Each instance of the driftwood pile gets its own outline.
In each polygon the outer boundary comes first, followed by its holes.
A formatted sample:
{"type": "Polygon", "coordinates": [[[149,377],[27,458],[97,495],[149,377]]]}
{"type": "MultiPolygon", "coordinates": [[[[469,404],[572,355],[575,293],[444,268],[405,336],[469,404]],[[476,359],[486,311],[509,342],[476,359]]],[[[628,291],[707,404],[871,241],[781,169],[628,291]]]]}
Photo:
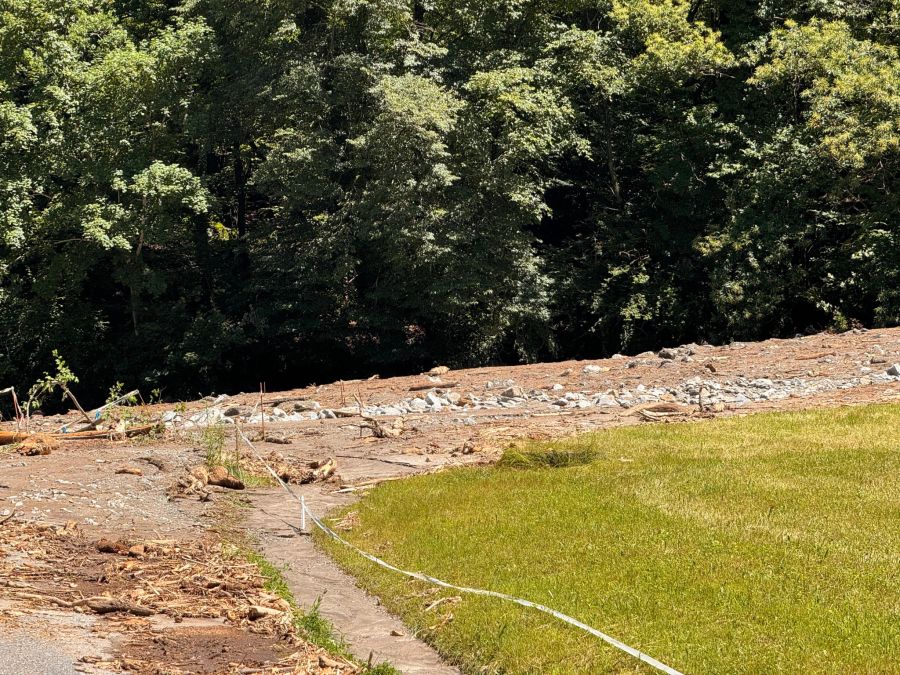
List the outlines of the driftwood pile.
{"type": "Polygon", "coordinates": [[[14,445],[17,451],[21,454],[29,456],[50,454],[62,442],[132,437],[149,434],[158,429],[158,424],[150,424],[113,430],[94,430],[66,433],[30,433],[6,431],[0,431],[0,446],[14,445]]]}
{"type": "Polygon", "coordinates": [[[242,457],[242,465],[254,473],[262,475],[268,475],[267,465],[271,467],[284,483],[304,484],[327,481],[333,477],[337,467],[335,460],[331,458],[305,463],[285,457],[276,451],[271,451],[262,461],[253,454],[247,454],[242,457]]]}

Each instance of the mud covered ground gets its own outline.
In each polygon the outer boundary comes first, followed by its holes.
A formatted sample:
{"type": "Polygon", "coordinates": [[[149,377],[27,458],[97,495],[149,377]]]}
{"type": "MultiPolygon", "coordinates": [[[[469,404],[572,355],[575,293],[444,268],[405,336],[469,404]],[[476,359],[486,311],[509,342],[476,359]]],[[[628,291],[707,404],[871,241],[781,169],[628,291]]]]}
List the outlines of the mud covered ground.
{"type": "MultiPolygon", "coordinates": [[[[210,485],[196,492],[183,487],[189,468],[204,464],[208,450],[204,424],[184,424],[194,416],[228,412],[224,447],[233,448],[235,421],[264,456],[295,468],[332,458],[337,471],[330,478],[295,487],[319,514],[351,501],[372,484],[414,473],[496,460],[505,447],[525,439],[546,439],[623,424],[678,423],[706,417],[892,401],[900,398],[900,381],[887,373],[900,359],[900,328],[721,346],[691,346],[662,357],[652,353],[605,360],[474,369],[408,377],[333,383],[286,392],[242,394],[185,403],[144,406],[134,413],[141,419],[177,418],[157,434],[124,440],[110,439],[59,443],[47,455],[23,456],[12,446],[0,447],[0,520],[7,519],[0,527],[0,653],[52,655],[57,671],[210,672],[350,672],[356,667],[306,643],[284,627],[284,613],[250,620],[250,607],[284,610],[248,562],[229,549],[234,541],[255,547],[280,566],[299,604],[309,607],[316,601],[362,663],[388,660],[404,672],[453,672],[372,599],[364,594],[299,532],[298,507],[277,487],[263,485],[236,491],[210,485]],[[391,425],[392,417],[381,412],[431,395],[454,405],[414,404],[415,412],[403,412],[401,433],[376,438],[372,418],[391,425]],[[341,416],[287,421],[274,412],[297,404],[302,408],[342,410],[341,416]],[[110,597],[138,610],[96,612],[87,601],[110,597]],[[615,405],[583,405],[579,402],[613,398],[615,405]],[[689,392],[703,388],[709,398],[696,401],[689,392]],[[113,543],[109,551],[97,546],[102,539],[113,543]],[[731,387],[738,393],[708,396],[731,387]]],[[[33,430],[53,431],[76,416],[34,419],[33,430]]],[[[242,449],[248,471],[260,473],[262,467],[242,449]]]]}

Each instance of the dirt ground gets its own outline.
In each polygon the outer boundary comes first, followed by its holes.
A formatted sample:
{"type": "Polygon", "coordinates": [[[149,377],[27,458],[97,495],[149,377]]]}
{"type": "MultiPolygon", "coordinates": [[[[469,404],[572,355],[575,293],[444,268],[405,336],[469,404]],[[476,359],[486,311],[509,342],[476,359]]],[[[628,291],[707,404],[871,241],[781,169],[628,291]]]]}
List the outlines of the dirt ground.
{"type": "MultiPolygon", "coordinates": [[[[184,487],[188,469],[204,463],[202,430],[176,428],[127,440],[65,441],[45,455],[23,456],[12,446],[0,446],[0,521],[0,584],[0,634],[27,636],[71,658],[74,670],[84,672],[353,672],[355,667],[299,640],[284,624],[286,614],[247,561],[229,554],[222,541],[248,542],[281,567],[298,603],[308,607],[317,601],[360,662],[388,660],[405,673],[455,672],[341,572],[299,530],[299,509],[282,491],[272,486],[236,491],[214,486],[184,487]],[[90,607],[100,599],[121,601],[128,608],[101,613],[90,607]],[[274,614],[252,621],[247,615],[255,605],[270,608],[274,614]]],[[[625,386],[673,386],[695,377],[725,381],[736,377],[809,380],[859,377],[861,372],[883,372],[900,359],[900,328],[696,348],[693,359],[664,361],[651,354],[628,358],[449,371],[437,385],[423,375],[341,382],[264,395],[263,411],[283,401],[314,399],[324,406],[383,405],[424,392],[431,385],[465,395],[483,392],[487,382],[512,382],[524,389],[549,389],[556,383],[571,391],[600,391],[625,386]],[[600,366],[600,373],[585,374],[588,364],[600,366]]],[[[504,448],[523,439],[545,439],[626,424],[652,423],[635,408],[548,409],[547,405],[527,404],[516,408],[467,411],[465,424],[454,410],[407,415],[404,433],[395,438],[375,438],[359,417],[265,424],[265,430],[244,425],[259,452],[298,466],[332,457],[337,467],[334,477],[295,488],[318,514],[351,502],[374,483],[424,471],[494,461],[504,448]]],[[[896,401],[900,396],[900,381],[863,379],[853,387],[708,411],[682,409],[659,417],[665,423],[756,412],[896,401]]],[[[50,432],[76,416],[35,419],[34,429],[50,432]]],[[[259,393],[229,396],[227,405],[260,406],[259,393]]],[[[161,404],[140,408],[141,417],[155,419],[176,406],[161,404]]],[[[210,401],[196,401],[177,406],[186,412],[208,408],[210,401]]],[[[9,646],[0,641],[0,661],[9,646]]],[[[0,430],[14,430],[7,421],[0,430]]]]}

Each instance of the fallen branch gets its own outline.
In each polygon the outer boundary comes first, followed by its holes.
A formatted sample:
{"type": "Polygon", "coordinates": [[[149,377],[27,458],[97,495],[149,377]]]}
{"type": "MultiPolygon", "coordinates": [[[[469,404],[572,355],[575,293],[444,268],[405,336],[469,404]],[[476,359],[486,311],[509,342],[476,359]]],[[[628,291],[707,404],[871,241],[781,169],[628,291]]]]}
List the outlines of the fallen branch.
{"type": "Polygon", "coordinates": [[[138,605],[131,604],[119,599],[103,596],[94,596],[70,604],[69,607],[80,606],[84,606],[99,614],[103,614],[119,612],[123,612],[139,616],[150,616],[157,612],[150,608],[138,605]]]}
{"type": "Polygon", "coordinates": [[[421,464],[417,464],[403,461],[371,456],[372,457],[364,457],[349,455],[336,454],[335,457],[340,458],[367,461],[375,461],[393,465],[397,465],[412,468],[421,468],[421,464]]]}
{"type": "Polygon", "coordinates": [[[450,383],[432,383],[425,385],[418,385],[410,387],[407,391],[412,392],[425,391],[435,389],[450,389],[459,386],[460,382],[454,382],[450,383]]]}
{"type": "Polygon", "coordinates": [[[156,458],[150,457],[140,457],[137,461],[143,461],[154,466],[161,471],[165,471],[166,465],[162,460],[156,458]]]}
{"type": "Polygon", "coordinates": [[[836,356],[836,352],[830,351],[811,355],[801,356],[796,357],[796,360],[800,361],[813,360],[830,356],[836,356]]]}
{"type": "MultiPolygon", "coordinates": [[[[77,431],[87,431],[95,428],[101,418],[100,413],[107,409],[127,400],[140,396],[139,390],[134,390],[94,410],[89,414],[93,417],[88,416],[88,426],[77,431]]],[[[66,431],[68,424],[59,428],[58,432],[62,433],[66,431]]],[[[85,414],[83,409],[81,413],[85,414]]]]}
{"type": "Polygon", "coordinates": [[[74,603],[63,600],[54,596],[24,592],[17,592],[13,595],[20,599],[25,599],[51,603],[64,608],[70,608],[74,607],[74,603]]]}
{"type": "MultiPolygon", "coordinates": [[[[55,440],[63,440],[67,441],[105,439],[117,435],[123,435],[126,437],[131,437],[150,433],[158,428],[159,424],[151,424],[132,428],[121,431],[110,430],[100,431],[87,431],[64,433],[44,434],[43,436],[55,440]]],[[[33,434],[13,432],[0,432],[0,445],[7,445],[27,440],[33,434]]]]}

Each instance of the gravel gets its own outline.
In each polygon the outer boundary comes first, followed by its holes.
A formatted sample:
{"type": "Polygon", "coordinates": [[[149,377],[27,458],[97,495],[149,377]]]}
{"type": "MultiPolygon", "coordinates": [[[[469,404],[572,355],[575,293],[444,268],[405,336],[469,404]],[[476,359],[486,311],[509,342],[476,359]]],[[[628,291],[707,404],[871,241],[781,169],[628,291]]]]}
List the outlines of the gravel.
{"type": "Polygon", "coordinates": [[[23,675],[32,673],[46,675],[73,675],[78,672],[74,666],[72,658],[57,649],[50,643],[39,641],[22,634],[6,632],[0,635],[0,675],[23,675]]]}
{"type": "MultiPolygon", "coordinates": [[[[900,363],[876,371],[868,366],[878,359],[868,358],[859,365],[858,375],[839,377],[798,377],[785,379],[732,377],[713,379],[716,367],[709,367],[708,377],[692,377],[674,386],[655,386],[650,382],[630,387],[620,383],[616,389],[605,389],[587,380],[580,391],[569,391],[560,383],[541,389],[524,390],[511,379],[485,382],[481,391],[460,392],[444,389],[438,381],[428,392],[384,404],[333,410],[324,408],[316,401],[308,400],[281,403],[269,413],[256,412],[248,418],[251,411],[244,409],[239,416],[234,405],[213,406],[185,417],[174,412],[165,413],[163,422],[185,428],[221,422],[230,423],[239,420],[255,423],[273,421],[289,422],[363,415],[371,417],[432,413],[445,411],[464,413],[456,420],[470,420],[468,413],[479,410],[544,407],[548,410],[598,408],[627,408],[640,404],[666,402],[695,405],[740,407],[751,403],[812,396],[820,393],[900,380],[900,363]]],[[[638,354],[625,364],[628,368],[640,366],[657,367],[672,366],[674,360],[689,360],[703,349],[695,344],[638,354]]],[[[590,364],[582,368],[583,375],[595,376],[608,371],[607,367],[590,364]]],[[[731,349],[740,349],[741,343],[733,343],[731,349]]],[[[884,351],[876,344],[872,351],[884,351]]]]}

